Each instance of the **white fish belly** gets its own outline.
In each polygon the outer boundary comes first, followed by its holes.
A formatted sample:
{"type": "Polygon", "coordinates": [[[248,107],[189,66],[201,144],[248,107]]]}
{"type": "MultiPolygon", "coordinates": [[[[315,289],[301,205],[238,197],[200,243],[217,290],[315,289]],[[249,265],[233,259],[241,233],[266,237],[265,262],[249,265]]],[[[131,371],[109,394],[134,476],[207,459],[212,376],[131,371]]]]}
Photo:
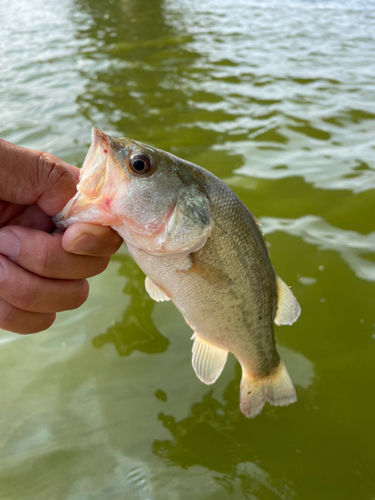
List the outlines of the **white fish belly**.
{"type": "Polygon", "coordinates": [[[244,301],[238,299],[234,290],[230,286],[222,287],[217,284],[212,284],[187,272],[191,266],[190,257],[170,258],[153,256],[127,243],[127,248],[131,256],[147,276],[156,284],[167,292],[189,325],[201,338],[214,345],[233,353],[247,372],[256,376],[270,365],[270,370],[278,360],[274,342],[272,328],[267,317],[261,325],[258,320],[253,320],[254,312],[244,306],[244,301]]]}

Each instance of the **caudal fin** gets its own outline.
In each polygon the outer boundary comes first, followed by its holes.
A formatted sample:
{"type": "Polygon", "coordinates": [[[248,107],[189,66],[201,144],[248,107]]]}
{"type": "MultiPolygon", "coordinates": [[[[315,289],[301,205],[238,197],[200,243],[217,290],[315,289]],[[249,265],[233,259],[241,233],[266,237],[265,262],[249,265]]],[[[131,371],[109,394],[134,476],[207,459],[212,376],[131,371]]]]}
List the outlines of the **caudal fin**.
{"type": "Polygon", "coordinates": [[[275,371],[266,377],[254,379],[247,375],[244,369],[240,389],[240,408],[243,414],[248,418],[252,418],[258,415],[261,411],[265,403],[268,402],[274,406],[285,406],[295,402],[297,398],[295,389],[283,362],[280,360],[279,364],[275,371]]]}

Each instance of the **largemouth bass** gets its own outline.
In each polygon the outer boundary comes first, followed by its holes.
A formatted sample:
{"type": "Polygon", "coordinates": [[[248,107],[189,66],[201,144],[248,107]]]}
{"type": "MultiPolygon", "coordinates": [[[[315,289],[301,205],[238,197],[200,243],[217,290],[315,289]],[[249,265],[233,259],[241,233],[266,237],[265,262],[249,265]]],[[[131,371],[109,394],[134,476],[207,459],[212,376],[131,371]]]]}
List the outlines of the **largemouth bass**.
{"type": "Polygon", "coordinates": [[[129,253],[146,275],[145,287],[155,301],[172,300],[193,330],[192,363],[197,377],[206,384],[214,383],[224,368],[229,352],[233,353],[241,365],[240,408],[246,417],[257,416],[266,402],[276,406],[287,405],[296,401],[296,392],[287,371],[276,350],[272,324],[292,324],[300,314],[299,305],[289,288],[274,272],[264,238],[255,218],[228,186],[208,171],[168,153],[127,138],[115,139],[94,128],[92,132],[92,143],[82,168],[77,194],[55,218],[57,226],[67,227],[74,222],[88,222],[111,226],[121,235],[129,253]]]}

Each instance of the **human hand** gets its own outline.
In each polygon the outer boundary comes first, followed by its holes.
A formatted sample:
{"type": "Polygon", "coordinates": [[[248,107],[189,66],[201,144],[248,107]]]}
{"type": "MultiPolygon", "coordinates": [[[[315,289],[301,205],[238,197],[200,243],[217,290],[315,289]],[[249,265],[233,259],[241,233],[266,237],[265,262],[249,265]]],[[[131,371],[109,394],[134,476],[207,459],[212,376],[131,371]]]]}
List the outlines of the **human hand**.
{"type": "Polygon", "coordinates": [[[110,256],[117,251],[122,242],[118,234],[109,227],[83,223],[73,224],[64,232],[54,227],[52,217],[59,212],[76,192],[76,186],[79,176],[79,169],[43,152],[25,149],[0,139],[0,328],[19,333],[34,333],[48,328],[55,320],[56,312],[77,308],[88,298],[88,284],[86,278],[100,273],[108,266],[110,256]]]}

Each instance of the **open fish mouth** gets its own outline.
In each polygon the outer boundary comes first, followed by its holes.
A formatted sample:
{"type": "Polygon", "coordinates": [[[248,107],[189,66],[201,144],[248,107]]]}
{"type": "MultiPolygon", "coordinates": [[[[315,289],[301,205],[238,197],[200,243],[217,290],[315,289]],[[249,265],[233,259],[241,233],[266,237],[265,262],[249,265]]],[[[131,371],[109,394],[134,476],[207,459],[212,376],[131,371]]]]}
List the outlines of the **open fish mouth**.
{"type": "Polygon", "coordinates": [[[91,134],[92,142],[80,172],[80,178],[77,188],[77,193],[67,204],[62,211],[53,218],[54,224],[59,227],[67,227],[76,222],[87,222],[96,223],[104,225],[115,225],[119,223],[119,217],[112,208],[113,201],[120,186],[123,187],[127,180],[126,174],[115,162],[111,145],[111,137],[106,135],[96,127],[93,127],[91,134]]]}

